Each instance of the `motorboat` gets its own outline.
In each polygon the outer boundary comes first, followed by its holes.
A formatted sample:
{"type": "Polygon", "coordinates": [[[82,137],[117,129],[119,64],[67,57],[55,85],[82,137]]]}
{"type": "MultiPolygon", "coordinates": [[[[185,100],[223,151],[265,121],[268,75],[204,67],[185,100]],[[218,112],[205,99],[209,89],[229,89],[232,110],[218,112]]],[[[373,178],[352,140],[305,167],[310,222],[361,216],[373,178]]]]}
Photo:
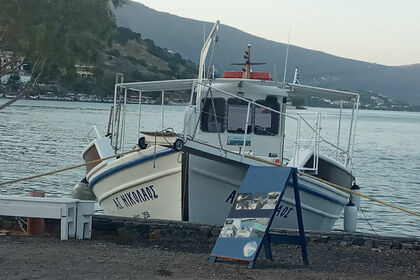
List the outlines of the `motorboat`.
{"type": "MultiPolygon", "coordinates": [[[[359,95],[355,93],[275,81],[269,72],[254,72],[251,67],[259,63],[251,63],[251,45],[246,48],[242,71],[227,71],[218,79],[212,70],[204,67],[212,64],[207,58],[210,46],[216,44],[216,36],[219,25],[217,21],[201,51],[198,79],[190,79],[126,83],[116,82],[114,101],[110,116],[107,137],[97,136],[81,154],[86,163],[96,159],[107,159],[87,166],[86,186],[93,192],[106,214],[115,216],[186,221],[209,224],[223,224],[237,196],[238,190],[249,167],[258,166],[296,167],[299,171],[299,185],[305,229],[317,231],[330,231],[350,198],[348,193],[333,187],[337,185],[349,189],[356,183],[352,165],[352,156],[354,148],[359,95]],[[141,131],[136,150],[126,154],[123,146],[125,131],[124,108],[128,91],[137,93],[140,107],[143,93],[161,92],[161,131],[141,131]],[[190,94],[190,101],[185,111],[183,132],[166,131],[164,124],[165,94],[187,90],[190,94]],[[325,116],[321,113],[310,110],[300,111],[287,108],[287,101],[295,96],[309,96],[341,104],[337,114],[325,116]],[[321,123],[326,118],[336,121],[337,127],[324,127],[321,123]],[[344,115],[343,106],[351,107],[351,115],[344,115]]],[[[297,229],[293,189],[289,186],[276,212],[273,227],[297,229]]],[[[253,199],[249,207],[269,207],[273,205],[274,195],[253,199]]],[[[225,234],[233,235],[233,229],[225,234]]]]}

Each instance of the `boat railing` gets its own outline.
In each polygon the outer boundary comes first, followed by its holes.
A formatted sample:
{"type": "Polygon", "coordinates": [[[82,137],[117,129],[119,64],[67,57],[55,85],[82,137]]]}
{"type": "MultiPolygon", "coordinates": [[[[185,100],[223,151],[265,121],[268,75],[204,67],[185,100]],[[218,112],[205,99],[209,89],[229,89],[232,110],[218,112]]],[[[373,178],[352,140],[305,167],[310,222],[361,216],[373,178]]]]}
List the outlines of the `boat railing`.
{"type": "MultiPolygon", "coordinates": [[[[191,96],[189,108],[189,113],[184,120],[184,131],[178,135],[186,141],[196,138],[197,140],[206,141],[206,139],[201,137],[202,133],[196,133],[199,129],[201,115],[208,113],[201,109],[201,100],[196,93],[200,90],[203,95],[201,98],[205,95],[213,99],[213,94],[208,95],[209,90],[215,93],[240,100],[246,104],[246,116],[243,126],[243,133],[237,133],[236,136],[244,135],[238,146],[242,145],[239,150],[243,157],[247,154],[255,154],[250,148],[248,143],[253,134],[248,131],[251,119],[251,112],[257,108],[261,108],[265,111],[279,115],[280,125],[280,131],[273,136],[278,137],[279,144],[276,158],[268,156],[270,160],[274,161],[278,160],[291,166],[295,166],[302,170],[310,170],[317,174],[320,151],[341,163],[347,166],[351,165],[350,149],[352,136],[354,142],[354,134],[352,134],[352,126],[350,126],[349,141],[347,149],[341,148],[339,144],[341,124],[341,109],[339,120],[339,131],[336,145],[333,141],[326,140],[321,133],[321,121],[324,114],[313,112],[285,112],[285,104],[278,110],[272,108],[221,89],[214,86],[207,81],[201,83],[196,80],[187,80],[190,84],[191,96]],[[301,162],[299,158],[303,151],[312,152],[313,156],[312,166],[301,162]],[[292,122],[286,126],[291,128],[285,133],[284,128],[287,122],[292,122]],[[286,144],[292,145],[286,149],[286,144]],[[289,152],[293,154],[285,154],[289,152]]],[[[119,119],[125,120],[125,114],[120,114],[116,112],[111,114],[110,119],[112,124],[110,128],[112,135],[119,135],[122,139],[115,144],[121,145],[124,135],[124,123],[120,127],[118,124],[119,119]]],[[[177,91],[166,86],[161,90],[161,120],[160,127],[157,131],[164,131],[165,91],[177,91]]],[[[210,115],[215,118],[214,123],[219,141],[220,149],[223,150],[220,132],[217,132],[217,127],[219,120],[227,124],[227,117],[221,116],[216,116],[212,109],[210,115]]],[[[121,84],[116,86],[115,92],[118,93],[117,86],[122,86],[123,90],[120,95],[122,100],[124,100],[120,106],[125,109],[125,102],[127,94],[127,89],[130,88],[130,84],[121,84]]],[[[143,90],[135,89],[139,92],[139,132],[140,134],[141,112],[141,99],[143,90]]],[[[266,130],[262,127],[264,135],[270,135],[271,131],[266,130]]],[[[255,122],[251,122],[252,129],[255,129],[255,122]]],[[[114,105],[117,105],[116,98],[114,98],[114,105]]],[[[144,90],[144,92],[157,90],[151,90],[144,90]]],[[[123,151],[123,146],[119,149],[123,151]]]]}
{"type": "MultiPolygon", "coordinates": [[[[319,158],[320,150],[325,155],[337,161],[346,166],[351,165],[351,159],[349,151],[344,149],[330,141],[326,140],[321,135],[321,127],[322,113],[316,112],[301,112],[293,114],[282,112],[266,106],[224,90],[216,88],[211,85],[202,83],[201,88],[206,89],[210,89],[221,94],[241,100],[247,104],[247,114],[243,126],[244,136],[241,152],[243,157],[247,153],[246,146],[250,116],[251,107],[258,108],[262,108],[284,117],[284,118],[294,122],[295,131],[292,137],[286,135],[280,141],[284,141],[293,144],[292,150],[294,151],[292,157],[293,159],[287,164],[297,167],[301,170],[310,171],[317,173],[319,164],[319,158]],[[313,160],[311,165],[300,166],[300,157],[302,151],[311,151],[313,155],[313,160]],[[310,120],[314,122],[312,124],[310,120]]],[[[227,118],[213,113],[209,114],[200,110],[197,115],[208,114],[217,119],[226,122],[227,118]]],[[[192,118],[190,114],[188,121],[192,118]]],[[[222,144],[219,136],[220,146],[222,144]]]]}

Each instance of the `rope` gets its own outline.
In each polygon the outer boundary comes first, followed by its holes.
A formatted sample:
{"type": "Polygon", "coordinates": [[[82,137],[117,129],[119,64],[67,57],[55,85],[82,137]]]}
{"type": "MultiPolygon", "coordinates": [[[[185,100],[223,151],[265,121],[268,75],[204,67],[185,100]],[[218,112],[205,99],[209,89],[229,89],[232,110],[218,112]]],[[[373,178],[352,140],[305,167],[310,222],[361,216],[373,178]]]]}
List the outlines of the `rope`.
{"type": "Polygon", "coordinates": [[[370,227],[373,232],[377,235],[378,235],[376,231],[375,231],[373,227],[367,218],[365,214],[365,212],[364,212],[362,207],[360,207],[360,209],[366,221],[370,227]]]}
{"type": "MultiPolygon", "coordinates": [[[[340,186],[317,177],[308,174],[300,171],[297,171],[299,175],[305,176],[345,192],[356,195],[378,203],[404,212],[415,216],[420,217],[420,213],[403,208],[380,200],[363,194],[340,186]]],[[[0,186],[19,182],[26,181],[45,176],[51,175],[62,172],[86,166],[93,163],[98,163],[115,157],[119,157],[131,153],[140,151],[140,149],[135,149],[130,151],[118,154],[101,159],[94,160],[86,163],[57,170],[45,173],[23,178],[2,182],[0,182],[0,186]]],[[[250,155],[244,154],[245,157],[279,167],[284,167],[284,165],[250,155]]]]}
{"type": "MultiPolygon", "coordinates": [[[[415,212],[386,202],[380,200],[363,194],[346,188],[340,186],[322,179],[308,174],[298,170],[298,174],[304,176],[308,177],[312,179],[323,183],[340,190],[348,193],[356,195],[389,207],[396,209],[415,216],[420,217],[420,213],[415,212]]],[[[273,162],[253,156],[249,155],[245,155],[245,157],[253,159],[262,162],[279,167],[284,167],[282,164],[273,162]]]]}
{"type": "Polygon", "coordinates": [[[135,152],[137,152],[141,150],[139,149],[135,149],[130,151],[118,154],[104,158],[91,161],[86,163],[73,166],[53,171],[28,177],[13,180],[2,182],[0,182],[0,186],[8,184],[11,184],[23,181],[26,181],[45,176],[51,175],[62,172],[82,167],[86,166],[90,164],[97,163],[116,157],[118,157],[135,152]]]}

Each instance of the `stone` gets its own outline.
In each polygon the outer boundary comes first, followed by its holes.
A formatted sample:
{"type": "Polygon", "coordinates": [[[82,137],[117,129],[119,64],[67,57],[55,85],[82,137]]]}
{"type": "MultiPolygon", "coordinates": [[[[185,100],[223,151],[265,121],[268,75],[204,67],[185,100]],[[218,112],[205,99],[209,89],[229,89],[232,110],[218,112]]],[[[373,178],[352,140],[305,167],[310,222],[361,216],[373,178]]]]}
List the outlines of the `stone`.
{"type": "Polygon", "coordinates": [[[325,244],[329,242],[329,236],[324,236],[326,235],[322,236],[321,235],[320,241],[321,239],[321,243],[325,243],[325,244]]]}
{"type": "Polygon", "coordinates": [[[381,240],[381,241],[378,242],[378,248],[383,250],[384,249],[391,249],[391,243],[386,241],[381,240]]]}
{"type": "Polygon", "coordinates": [[[172,237],[176,239],[185,239],[186,237],[186,232],[184,230],[180,229],[175,229],[173,232],[172,237]]]}
{"type": "Polygon", "coordinates": [[[365,239],[364,246],[370,249],[375,248],[377,248],[377,242],[378,244],[377,240],[373,239],[367,239],[366,241],[365,239]]]}
{"type": "Polygon", "coordinates": [[[156,229],[152,231],[151,230],[149,237],[151,240],[155,240],[160,239],[162,238],[161,234],[161,230],[160,229],[156,229]]]}
{"type": "Polygon", "coordinates": [[[124,239],[134,239],[138,237],[137,232],[136,234],[135,230],[123,227],[117,229],[117,232],[120,237],[124,239]]]}
{"type": "Polygon", "coordinates": [[[212,227],[210,232],[211,236],[216,237],[218,237],[220,234],[221,229],[218,227],[212,227]]]}
{"type": "Polygon", "coordinates": [[[142,233],[149,234],[151,230],[150,229],[150,225],[146,224],[140,224],[135,227],[136,232],[142,233]]]}
{"type": "Polygon", "coordinates": [[[93,220],[92,229],[95,231],[115,231],[119,228],[123,227],[124,225],[124,223],[119,221],[97,221],[93,220]]]}
{"type": "Polygon", "coordinates": [[[347,242],[351,242],[353,238],[353,236],[347,235],[343,237],[343,241],[347,242]]]}
{"type": "Polygon", "coordinates": [[[406,243],[401,243],[401,249],[411,250],[414,249],[415,244],[414,246],[414,244],[406,243]]]}
{"type": "Polygon", "coordinates": [[[391,248],[392,249],[401,249],[401,243],[398,241],[394,241],[393,243],[392,241],[391,248]]]}
{"type": "Polygon", "coordinates": [[[340,245],[341,247],[345,247],[351,245],[346,241],[341,241],[340,245]]]}
{"type": "Polygon", "coordinates": [[[352,245],[359,246],[364,246],[365,242],[365,238],[361,237],[355,237],[354,239],[353,237],[352,244],[352,245]]]}

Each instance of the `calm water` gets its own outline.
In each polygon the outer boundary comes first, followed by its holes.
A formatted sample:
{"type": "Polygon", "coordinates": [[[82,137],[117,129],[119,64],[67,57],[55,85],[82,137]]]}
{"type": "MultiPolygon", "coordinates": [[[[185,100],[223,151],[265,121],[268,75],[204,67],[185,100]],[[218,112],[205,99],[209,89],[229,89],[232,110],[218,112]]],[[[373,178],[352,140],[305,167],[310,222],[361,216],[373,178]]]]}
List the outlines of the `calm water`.
{"type": "MultiPolygon", "coordinates": [[[[108,121],[110,104],[21,100],[14,105],[0,112],[0,182],[42,173],[82,163],[81,153],[89,140],[87,132],[92,125],[96,124],[101,134],[104,134],[108,121]]],[[[420,113],[372,111],[360,111],[357,127],[356,146],[354,154],[354,166],[358,184],[363,193],[420,213],[420,113]]],[[[377,233],[387,235],[420,236],[420,218],[362,199],[363,213],[359,213],[358,231],[373,233],[364,215],[377,233]]],[[[80,168],[62,173],[15,184],[0,186],[0,194],[25,194],[29,189],[38,188],[46,190],[48,196],[71,196],[72,187],[84,176],[84,169],[80,168]]],[[[142,109],[142,129],[155,130],[160,127],[160,106],[145,105],[142,109]]],[[[183,123],[184,107],[168,106],[165,109],[165,127],[171,127],[178,131],[182,131],[183,123]]],[[[127,133],[128,144],[125,149],[134,146],[137,140],[137,105],[129,105],[127,133]]],[[[331,124],[327,116],[323,121],[324,128],[331,124]]],[[[336,223],[336,228],[342,228],[342,220],[336,223]]],[[[332,109],[322,109],[323,113],[332,113],[332,109]]],[[[7,101],[0,98],[0,103],[7,101]]]]}

